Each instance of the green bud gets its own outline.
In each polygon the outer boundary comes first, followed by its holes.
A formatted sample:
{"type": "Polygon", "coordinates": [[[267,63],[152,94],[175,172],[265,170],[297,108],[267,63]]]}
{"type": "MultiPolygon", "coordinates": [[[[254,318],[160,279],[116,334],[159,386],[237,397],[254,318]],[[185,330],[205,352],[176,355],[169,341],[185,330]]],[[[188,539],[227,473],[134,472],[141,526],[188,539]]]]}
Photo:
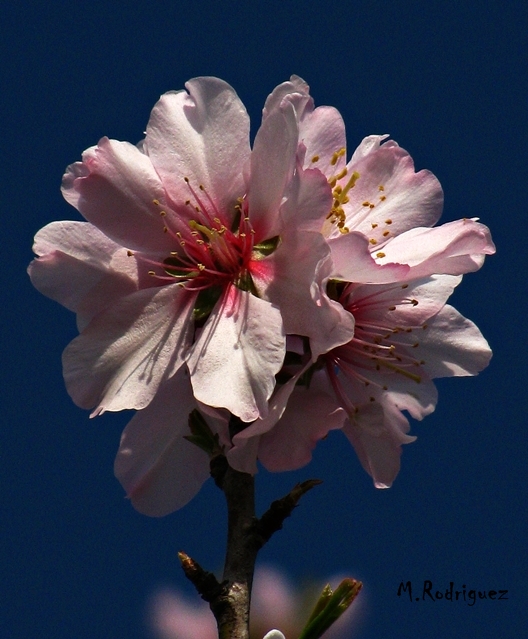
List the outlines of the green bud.
{"type": "Polygon", "coordinates": [[[362,583],[350,578],[346,578],[340,584],[333,593],[330,586],[326,585],[321,594],[304,629],[298,639],[319,639],[330,627],[349,607],[358,594],[362,587],[362,583]]]}
{"type": "Polygon", "coordinates": [[[219,443],[219,439],[218,434],[213,433],[205,420],[199,411],[195,408],[189,415],[188,423],[191,434],[183,437],[206,452],[210,457],[214,457],[218,455],[223,454],[223,450],[219,443]]]}

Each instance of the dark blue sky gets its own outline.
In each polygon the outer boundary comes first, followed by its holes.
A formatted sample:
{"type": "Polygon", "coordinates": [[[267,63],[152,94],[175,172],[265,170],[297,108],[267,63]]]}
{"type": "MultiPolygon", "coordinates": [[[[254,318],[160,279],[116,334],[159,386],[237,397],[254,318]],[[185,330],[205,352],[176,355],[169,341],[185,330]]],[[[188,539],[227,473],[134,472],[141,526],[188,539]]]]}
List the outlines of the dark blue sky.
{"type": "Polygon", "coordinates": [[[141,139],[151,108],[160,94],[197,75],[217,75],[234,85],[257,127],[264,99],[273,87],[296,72],[310,84],[317,104],[336,105],[346,119],[349,151],[367,134],[388,133],[413,155],[417,168],[430,168],[443,184],[446,200],[443,221],[477,216],[491,228],[498,251],[477,274],[466,276],[452,303],[480,326],[495,352],[490,367],[477,378],[440,380],[437,412],[412,428],[418,442],[404,448],[402,470],[391,491],[376,491],[343,436],[335,432],[318,447],[311,465],[293,474],[258,474],[259,510],[299,481],[313,476],[323,479],[261,554],[261,560],[279,565],[294,579],[345,572],[365,581],[366,614],[357,638],[404,637],[436,638],[470,636],[482,639],[520,637],[527,625],[526,492],[526,245],[527,51],[528,5],[522,2],[419,2],[301,2],[297,0],[238,2],[119,2],[113,1],[2,3],[0,183],[3,227],[2,382],[2,425],[0,433],[1,553],[0,639],[146,639],[143,618],[147,596],[160,584],[188,589],[175,558],[181,548],[213,570],[222,564],[225,524],[222,497],[211,483],[184,509],[159,521],[135,513],[111,471],[120,434],[130,415],[111,413],[95,420],[73,405],[62,384],[60,354],[76,333],[73,315],[33,290],[25,273],[34,233],[51,220],[80,219],[58,191],[63,169],[103,135],[134,142],[141,139]],[[509,589],[509,601],[478,601],[473,608],[460,602],[409,602],[395,596],[401,579],[422,585],[426,578],[443,588],[509,589]]]}

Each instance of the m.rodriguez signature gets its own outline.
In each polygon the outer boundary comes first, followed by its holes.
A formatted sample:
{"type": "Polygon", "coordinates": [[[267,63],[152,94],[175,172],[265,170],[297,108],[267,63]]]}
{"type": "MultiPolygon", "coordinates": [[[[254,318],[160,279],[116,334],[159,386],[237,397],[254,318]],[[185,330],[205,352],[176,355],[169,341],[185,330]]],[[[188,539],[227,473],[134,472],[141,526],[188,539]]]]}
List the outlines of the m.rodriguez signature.
{"type": "Polygon", "coordinates": [[[474,606],[477,600],[508,600],[508,590],[485,590],[467,589],[465,583],[460,590],[455,590],[454,586],[454,582],[449,582],[449,587],[444,590],[433,588],[433,582],[429,580],[424,580],[423,586],[413,592],[413,587],[410,580],[406,582],[401,581],[397,593],[397,597],[408,594],[410,602],[427,600],[436,601],[440,600],[465,602],[470,606],[474,606]]]}

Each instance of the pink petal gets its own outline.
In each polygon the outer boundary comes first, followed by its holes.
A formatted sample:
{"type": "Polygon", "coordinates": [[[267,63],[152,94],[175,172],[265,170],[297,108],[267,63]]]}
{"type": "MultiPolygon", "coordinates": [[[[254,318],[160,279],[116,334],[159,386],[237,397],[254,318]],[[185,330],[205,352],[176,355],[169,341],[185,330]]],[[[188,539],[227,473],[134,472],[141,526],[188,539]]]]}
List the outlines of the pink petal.
{"type": "Polygon", "coordinates": [[[188,420],[189,414],[196,406],[186,369],[182,367],[175,375],[161,386],[152,402],[144,409],[136,413],[123,432],[114,467],[115,474],[123,486],[136,509],[146,515],[160,517],[179,509],[194,497],[209,475],[209,460],[207,454],[195,445],[184,439],[184,435],[190,435],[188,420]]]}
{"type": "Polygon", "coordinates": [[[295,375],[283,385],[277,387],[269,403],[269,410],[266,416],[256,420],[234,436],[232,441],[233,446],[227,453],[228,464],[239,471],[254,474],[258,471],[256,462],[260,444],[260,436],[270,431],[281,418],[286,408],[289,399],[299,378],[310,366],[312,362],[308,361],[295,375]]]}
{"type": "Polygon", "coordinates": [[[123,248],[115,243],[90,224],[81,222],[65,222],[52,222],[44,228],[35,236],[34,251],[39,257],[30,264],[28,270],[32,283],[40,292],[57,301],[70,310],[81,313],[82,317],[80,323],[83,328],[91,317],[118,298],[137,290],[137,266],[135,260],[129,258],[123,248]]]}
{"type": "Polygon", "coordinates": [[[271,257],[255,264],[251,269],[258,289],[262,295],[280,309],[286,333],[310,337],[313,357],[350,340],[353,336],[354,324],[352,316],[338,304],[330,300],[318,291],[316,284],[323,281],[323,275],[319,275],[320,263],[328,257],[328,247],[321,234],[310,232],[297,232],[293,228],[283,234],[281,244],[271,257]]]}
{"type": "Polygon", "coordinates": [[[342,149],[346,149],[346,138],[344,122],[338,110],[328,106],[320,106],[301,120],[299,128],[299,136],[306,148],[306,165],[320,170],[329,178],[339,173],[345,164],[346,160],[345,154],[337,156],[337,161],[332,162],[334,155],[342,149]]]}
{"type": "MultiPolygon", "coordinates": [[[[433,226],[441,215],[443,203],[443,194],[440,184],[434,175],[425,170],[415,173],[413,162],[409,154],[394,143],[388,142],[365,155],[358,160],[354,159],[348,164],[348,173],[340,183],[344,187],[354,172],[359,173],[359,177],[355,182],[355,186],[348,191],[349,202],[343,205],[346,216],[346,226],[352,231],[358,231],[366,235],[373,246],[417,226],[433,226]]],[[[336,229],[332,234],[337,235],[336,229]]]]}
{"type": "Polygon", "coordinates": [[[412,229],[396,237],[383,246],[383,257],[377,261],[382,264],[386,262],[398,262],[408,264],[411,268],[407,278],[417,278],[442,273],[456,275],[478,270],[482,265],[485,255],[491,255],[496,251],[488,228],[474,220],[462,219],[432,228],[418,228],[412,229]]]}
{"type": "Polygon", "coordinates": [[[290,398],[285,412],[274,428],[261,436],[258,455],[261,462],[266,469],[272,472],[277,472],[301,468],[311,461],[313,450],[318,441],[326,437],[330,430],[341,428],[346,417],[346,412],[338,406],[335,398],[323,393],[309,390],[302,388],[297,388],[290,398]]]}
{"type": "Polygon", "coordinates": [[[292,75],[289,80],[277,86],[267,98],[263,110],[263,119],[267,118],[272,113],[280,108],[286,97],[294,106],[299,119],[307,112],[309,113],[313,111],[313,101],[309,94],[309,87],[307,83],[298,76],[292,75]]]}
{"type": "Polygon", "coordinates": [[[285,200],[280,209],[280,213],[285,229],[313,231],[319,233],[332,206],[332,195],[330,187],[325,177],[320,171],[313,169],[304,170],[298,165],[297,169],[285,192],[285,200]]]}
{"type": "Polygon", "coordinates": [[[149,158],[129,143],[102,138],[97,147],[92,147],[83,153],[83,163],[75,163],[68,168],[63,178],[62,189],[65,199],[79,210],[85,218],[115,242],[129,249],[159,251],[170,251],[173,247],[173,242],[169,236],[163,232],[164,224],[160,216],[160,208],[154,205],[152,201],[157,200],[162,203],[166,200],[162,184],[149,158]]]}
{"type": "MultiPolygon", "coordinates": [[[[372,135],[365,137],[356,149],[353,154],[350,161],[350,165],[356,164],[369,155],[378,151],[383,141],[387,139],[390,136],[387,134],[380,135],[372,135]]],[[[396,143],[390,140],[387,144],[394,146],[396,143]]]]}
{"type": "Polygon", "coordinates": [[[488,366],[492,353],[488,343],[475,324],[463,316],[455,309],[449,305],[445,305],[440,312],[428,321],[426,329],[421,337],[417,355],[425,361],[424,368],[431,377],[462,376],[475,375],[488,366]]]}
{"type": "Polygon", "coordinates": [[[285,355],[285,339],[280,311],[269,303],[231,285],[207,321],[196,343],[192,346],[188,360],[194,392],[197,399],[207,405],[225,408],[245,422],[250,422],[268,413],[267,403],[275,385],[275,375],[280,369],[285,355]]]}
{"type": "Polygon", "coordinates": [[[290,80],[279,85],[267,98],[263,112],[265,118],[269,116],[273,111],[279,109],[284,100],[289,101],[294,107],[299,125],[299,140],[304,146],[306,162],[305,167],[314,167],[322,171],[324,175],[329,177],[340,172],[346,162],[345,155],[340,155],[332,165],[332,158],[335,153],[346,148],[345,126],[340,113],[334,107],[322,106],[314,110],[313,100],[309,93],[309,86],[300,77],[293,75],[290,80]]]}
{"type": "Polygon", "coordinates": [[[190,318],[196,297],[175,284],[166,287],[141,290],[119,300],[115,304],[96,316],[84,331],[68,345],[63,354],[64,376],[68,391],[76,404],[83,408],[96,407],[91,416],[102,414],[105,410],[142,409],[149,404],[163,381],[171,376],[181,365],[192,336],[190,318]]]}
{"type": "Polygon", "coordinates": [[[251,223],[255,231],[255,237],[263,240],[278,234],[278,213],[286,187],[292,176],[295,165],[295,159],[298,143],[298,128],[294,108],[290,103],[285,102],[280,109],[272,112],[263,122],[256,136],[251,157],[251,179],[247,194],[251,223]]]}
{"type": "Polygon", "coordinates": [[[368,239],[360,233],[352,232],[329,238],[328,243],[331,249],[333,265],[331,278],[356,283],[386,283],[404,280],[410,269],[407,265],[390,262],[382,264],[377,263],[370,253],[368,239]]]}
{"type": "Polygon", "coordinates": [[[166,188],[175,202],[184,201],[190,196],[183,178],[187,177],[195,190],[202,184],[221,212],[233,214],[236,198],[244,195],[243,169],[249,157],[249,120],[246,110],[233,88],[222,80],[212,77],[200,77],[191,80],[185,84],[188,91],[170,92],[163,95],[153,109],[147,128],[145,148],[166,188]]]}
{"type": "MultiPolygon", "coordinates": [[[[352,444],[364,469],[373,479],[376,488],[390,488],[400,469],[401,444],[394,440],[390,432],[383,430],[379,434],[357,424],[344,426],[343,430],[352,444]]],[[[376,422],[382,417],[372,415],[372,419],[376,422]]],[[[368,420],[365,416],[364,423],[368,420]]]]}
{"type": "Polygon", "coordinates": [[[462,276],[436,275],[429,278],[425,278],[402,284],[398,283],[393,284],[367,285],[361,286],[352,291],[344,304],[347,309],[352,303],[356,307],[355,318],[358,325],[371,322],[376,325],[392,327],[419,327],[426,321],[440,311],[455,288],[461,282],[462,276]]]}

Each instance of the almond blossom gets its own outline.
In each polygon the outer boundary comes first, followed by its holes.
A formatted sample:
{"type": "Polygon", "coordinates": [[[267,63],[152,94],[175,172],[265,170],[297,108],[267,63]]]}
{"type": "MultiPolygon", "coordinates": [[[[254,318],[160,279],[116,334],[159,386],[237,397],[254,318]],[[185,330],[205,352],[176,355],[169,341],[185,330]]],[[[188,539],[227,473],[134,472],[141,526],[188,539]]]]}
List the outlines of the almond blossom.
{"type": "Polygon", "coordinates": [[[61,189],[65,198],[88,222],[52,222],[36,235],[34,249],[38,257],[28,268],[34,286],[76,313],[80,335],[70,343],[63,355],[64,376],[68,391],[78,406],[93,409],[92,416],[125,409],[142,410],[126,429],[115,471],[137,506],[158,515],[187,501],[203,479],[202,469],[187,473],[199,451],[190,452],[190,444],[182,439],[191,402],[225,409],[247,423],[264,417],[285,355],[285,335],[293,333],[319,340],[322,351],[347,342],[353,334],[353,319],[336,301],[320,295],[317,281],[324,277],[323,267],[331,252],[321,233],[297,226],[299,211],[313,219],[325,214],[331,204],[331,190],[325,177],[318,169],[298,165],[299,127],[294,107],[287,100],[265,119],[250,149],[248,115],[233,88],[218,78],[196,78],[185,84],[188,90],[163,94],[151,113],[144,140],[138,146],[104,138],[67,169],[61,189]],[[186,474],[179,496],[159,498],[173,473],[186,474]]]}
{"type": "Polygon", "coordinates": [[[266,102],[263,121],[288,101],[295,109],[300,132],[298,162],[305,167],[316,166],[326,175],[334,199],[324,218],[301,217],[302,228],[319,231],[326,238],[332,254],[322,281],[321,295],[338,302],[356,321],[353,339],[330,350],[321,349],[316,339],[310,339],[311,370],[305,365],[277,392],[283,396],[275,419],[262,418],[234,437],[234,446],[227,455],[238,469],[255,472],[257,456],[265,467],[273,471],[297,468],[309,462],[314,445],[332,429],[342,428],[377,487],[390,487],[400,468],[401,445],[415,440],[408,435],[409,423],[402,410],[419,420],[434,410],[437,398],[433,377],[474,375],[487,366],[492,352],[477,327],[445,302],[466,273],[480,269],[486,256],[496,252],[488,229],[474,219],[464,219],[434,227],[442,212],[443,194],[438,180],[428,171],[415,172],[411,156],[386,136],[367,136],[346,164],[346,142],[344,125],[340,114],[330,106],[315,109],[306,84],[297,76],[275,89],[266,102]]]}

